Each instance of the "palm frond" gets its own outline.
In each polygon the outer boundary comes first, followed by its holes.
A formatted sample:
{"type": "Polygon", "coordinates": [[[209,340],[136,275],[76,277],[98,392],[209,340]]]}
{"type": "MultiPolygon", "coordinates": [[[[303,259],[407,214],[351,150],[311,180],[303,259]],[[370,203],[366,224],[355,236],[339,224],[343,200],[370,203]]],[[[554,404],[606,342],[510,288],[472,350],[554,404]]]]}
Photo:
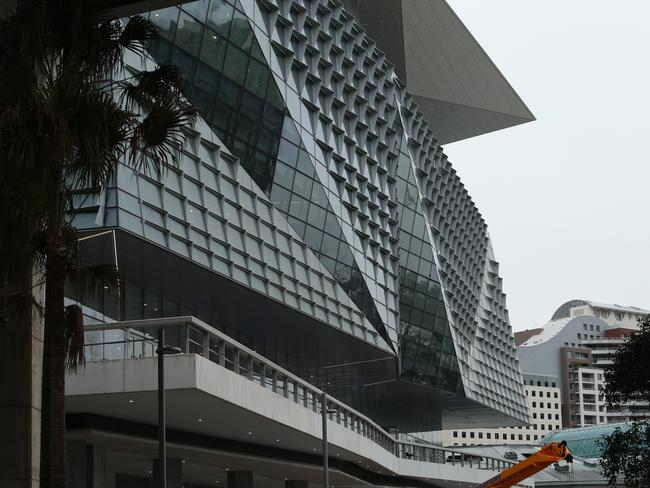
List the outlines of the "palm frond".
{"type": "Polygon", "coordinates": [[[67,306],[65,310],[65,362],[66,370],[70,372],[76,372],[79,366],[85,364],[85,343],[83,321],[83,315],[81,307],[75,304],[67,306]]]}
{"type": "Polygon", "coordinates": [[[154,24],[142,16],[137,15],[130,18],[122,30],[121,34],[118,39],[118,43],[120,47],[136,53],[142,55],[146,52],[145,48],[145,44],[149,41],[157,39],[157,32],[154,24]]]}
{"type": "Polygon", "coordinates": [[[167,100],[153,108],[135,128],[130,143],[130,163],[137,171],[148,173],[152,171],[159,176],[166,166],[174,164],[174,156],[183,144],[183,128],[193,125],[197,112],[193,106],[178,100],[174,101],[167,100]]]}
{"type": "Polygon", "coordinates": [[[110,94],[98,90],[91,86],[83,89],[77,89],[69,95],[70,99],[67,105],[73,108],[70,112],[71,116],[68,121],[68,130],[75,143],[75,148],[66,164],[66,181],[72,189],[89,186],[93,187],[98,186],[109,180],[115,169],[117,163],[127,149],[127,140],[130,129],[136,122],[134,114],[121,108],[110,94]]]}
{"type": "Polygon", "coordinates": [[[120,87],[122,91],[120,98],[128,110],[134,110],[138,108],[149,110],[156,104],[163,100],[180,99],[180,91],[182,84],[182,76],[179,68],[174,65],[164,64],[153,70],[149,71],[142,71],[134,75],[132,80],[121,83],[120,87]]]}

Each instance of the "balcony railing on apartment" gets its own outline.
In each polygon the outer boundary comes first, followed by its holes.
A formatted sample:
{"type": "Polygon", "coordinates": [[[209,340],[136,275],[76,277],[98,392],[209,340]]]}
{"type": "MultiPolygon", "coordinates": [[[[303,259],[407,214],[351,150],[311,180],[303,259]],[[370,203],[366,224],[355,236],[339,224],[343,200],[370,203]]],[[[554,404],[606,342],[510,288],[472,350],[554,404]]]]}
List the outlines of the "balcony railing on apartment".
{"type": "MultiPolygon", "coordinates": [[[[157,345],[156,330],[164,326],[168,344],[180,347],[184,354],[198,354],[254,383],[303,407],[320,414],[322,407],[321,390],[279,366],[218,330],[191,316],[181,317],[148,319],[102,324],[86,325],[85,359],[89,362],[154,356],[157,345]]],[[[334,398],[330,397],[330,408],[336,411],[328,415],[330,420],[366,438],[385,449],[397,457],[411,460],[491,470],[503,470],[515,463],[506,460],[443,448],[420,439],[399,435],[397,439],[368,418],[334,398]]]]}

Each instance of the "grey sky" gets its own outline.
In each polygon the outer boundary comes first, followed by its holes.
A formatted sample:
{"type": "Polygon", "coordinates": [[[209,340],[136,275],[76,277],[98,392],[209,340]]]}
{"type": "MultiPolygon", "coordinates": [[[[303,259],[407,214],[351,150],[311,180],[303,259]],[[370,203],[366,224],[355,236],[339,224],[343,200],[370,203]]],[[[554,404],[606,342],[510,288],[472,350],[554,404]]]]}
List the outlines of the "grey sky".
{"type": "Polygon", "coordinates": [[[504,284],[511,321],[516,331],[547,322],[556,307],[568,299],[578,298],[650,308],[650,226],[648,220],[650,205],[650,6],[649,0],[449,0],[450,4],[539,120],[524,125],[445,146],[446,151],[488,224],[504,284]]]}

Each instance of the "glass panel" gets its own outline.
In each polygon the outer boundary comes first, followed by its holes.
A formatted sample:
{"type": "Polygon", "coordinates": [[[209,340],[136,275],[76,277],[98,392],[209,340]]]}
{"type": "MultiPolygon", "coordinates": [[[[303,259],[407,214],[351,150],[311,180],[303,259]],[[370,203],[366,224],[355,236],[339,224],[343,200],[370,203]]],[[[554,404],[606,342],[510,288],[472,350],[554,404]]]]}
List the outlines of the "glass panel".
{"type": "Polygon", "coordinates": [[[267,67],[251,58],[249,63],[246,84],[246,88],[259,97],[264,97],[270,73],[267,67]]]}
{"type": "Polygon", "coordinates": [[[199,21],[204,22],[210,1],[208,0],[192,0],[182,5],[183,10],[189,13],[199,21]]]}
{"type": "Polygon", "coordinates": [[[247,53],[249,53],[253,42],[253,37],[254,35],[247,18],[239,11],[235,10],[233,20],[231,24],[231,29],[229,38],[230,42],[239,47],[247,53]]]}
{"type": "Polygon", "coordinates": [[[211,0],[206,22],[209,27],[213,29],[226,38],[228,37],[233,16],[234,11],[234,7],[223,0],[211,0]]]}
{"type": "Polygon", "coordinates": [[[239,84],[243,84],[247,73],[247,68],[249,57],[242,51],[232,45],[229,45],[226,57],[226,62],[224,68],[224,74],[234,81],[239,84]]]}
{"type": "Polygon", "coordinates": [[[177,29],[178,23],[179,10],[175,7],[171,7],[152,12],[150,15],[150,20],[157,28],[161,36],[166,39],[173,41],[177,29]]]}
{"type": "Polygon", "coordinates": [[[193,56],[198,56],[201,45],[203,30],[203,26],[197,20],[182,11],[179,17],[179,24],[177,34],[176,32],[175,44],[185,50],[189,54],[193,56]]]}
{"type": "Polygon", "coordinates": [[[222,70],[227,44],[225,40],[214,32],[206,28],[205,30],[199,59],[219,72],[222,70]]]}

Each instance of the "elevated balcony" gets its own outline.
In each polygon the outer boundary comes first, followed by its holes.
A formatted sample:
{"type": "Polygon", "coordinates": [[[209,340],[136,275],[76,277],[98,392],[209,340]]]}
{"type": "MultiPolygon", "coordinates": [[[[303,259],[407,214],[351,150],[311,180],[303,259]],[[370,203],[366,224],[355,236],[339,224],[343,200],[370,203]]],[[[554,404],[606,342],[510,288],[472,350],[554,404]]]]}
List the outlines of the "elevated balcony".
{"type": "MultiPolygon", "coordinates": [[[[168,428],[172,447],[186,453],[199,448],[187,439],[219,439],[226,445],[248,444],[246,460],[261,449],[269,453],[249,462],[253,467],[263,466],[267,457],[287,457],[286,468],[289,472],[296,463],[312,468],[313,481],[318,482],[321,444],[322,390],[282,368],[221,332],[192,317],[178,317],[86,326],[86,366],[68,377],[66,388],[66,408],[73,428],[90,432],[113,430],[112,435],[129,436],[131,432],[155,432],[156,416],[157,367],[155,334],[158,327],[164,327],[171,342],[180,347],[181,354],[166,357],[168,428]]],[[[481,456],[439,447],[412,437],[393,435],[370,419],[330,397],[328,420],[328,433],[333,469],[340,477],[340,485],[367,479],[367,484],[403,485],[406,478],[419,485],[471,488],[514,463],[504,459],[481,456]]]]}

